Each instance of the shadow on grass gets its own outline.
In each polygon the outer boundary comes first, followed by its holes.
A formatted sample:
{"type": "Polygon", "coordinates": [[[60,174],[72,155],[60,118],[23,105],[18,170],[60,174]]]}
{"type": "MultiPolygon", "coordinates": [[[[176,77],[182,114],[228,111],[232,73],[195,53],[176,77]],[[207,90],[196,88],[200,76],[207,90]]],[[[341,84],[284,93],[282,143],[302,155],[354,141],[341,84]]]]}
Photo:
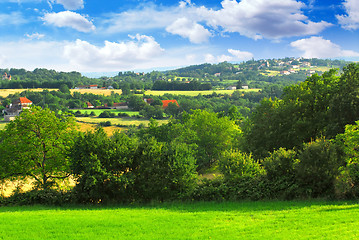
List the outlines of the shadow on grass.
{"type": "Polygon", "coordinates": [[[346,211],[359,210],[359,203],[356,201],[334,201],[312,200],[303,201],[258,201],[252,202],[248,201],[236,202],[183,202],[185,203],[177,202],[156,203],[146,204],[130,204],[124,205],[120,204],[102,205],[75,205],[53,206],[36,205],[32,206],[4,206],[0,207],[0,213],[9,212],[43,211],[54,210],[70,210],[92,211],[115,210],[163,210],[177,212],[240,212],[244,213],[248,212],[267,211],[281,211],[300,210],[304,208],[319,208],[314,211],[330,212],[331,211],[346,211]]]}

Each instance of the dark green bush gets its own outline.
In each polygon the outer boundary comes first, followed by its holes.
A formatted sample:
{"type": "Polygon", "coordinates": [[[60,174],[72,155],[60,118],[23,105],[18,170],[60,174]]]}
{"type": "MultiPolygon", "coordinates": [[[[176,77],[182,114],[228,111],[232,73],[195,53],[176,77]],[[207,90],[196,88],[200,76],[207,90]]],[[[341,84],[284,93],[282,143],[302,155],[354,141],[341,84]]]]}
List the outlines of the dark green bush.
{"type": "Polygon", "coordinates": [[[142,142],[139,147],[135,158],[136,160],[136,168],[132,170],[135,177],[134,186],[137,196],[136,198],[141,201],[146,201],[155,200],[160,201],[172,199],[184,198],[192,193],[195,186],[197,174],[195,170],[196,168],[194,154],[190,147],[183,143],[173,142],[169,143],[157,142],[155,139],[151,138],[142,142]]]}
{"type": "Polygon", "coordinates": [[[57,190],[50,189],[42,190],[35,189],[30,191],[26,192],[15,191],[11,196],[2,199],[1,205],[33,205],[37,204],[48,205],[58,205],[69,204],[73,202],[74,197],[71,191],[66,192],[57,190]]]}
{"type": "Polygon", "coordinates": [[[314,198],[321,197],[329,197],[335,194],[334,188],[335,184],[335,180],[339,174],[339,168],[344,165],[344,162],[338,146],[332,142],[324,139],[320,139],[303,145],[303,149],[298,152],[298,160],[299,160],[295,166],[296,176],[296,181],[298,184],[301,192],[300,194],[304,197],[310,197],[314,198]]]}
{"type": "Polygon", "coordinates": [[[131,201],[131,189],[133,181],[132,167],[134,154],[137,147],[136,139],[127,137],[127,135],[116,132],[110,139],[105,133],[102,128],[98,128],[95,132],[88,132],[79,136],[70,152],[71,162],[71,168],[73,172],[78,178],[78,182],[74,189],[78,202],[85,202],[95,203],[113,201],[118,201],[122,202],[131,201]]]}

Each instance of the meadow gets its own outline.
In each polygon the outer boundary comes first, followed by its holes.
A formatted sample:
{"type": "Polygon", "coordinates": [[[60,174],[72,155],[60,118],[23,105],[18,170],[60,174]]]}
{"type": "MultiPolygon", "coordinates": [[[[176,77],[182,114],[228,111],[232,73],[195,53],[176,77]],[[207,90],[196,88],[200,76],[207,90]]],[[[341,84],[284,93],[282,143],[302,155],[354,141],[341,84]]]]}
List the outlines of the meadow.
{"type": "Polygon", "coordinates": [[[283,202],[220,202],[168,203],[160,204],[125,206],[80,206],[58,207],[34,206],[12,207],[0,207],[0,239],[232,239],[359,239],[359,204],[355,202],[293,201],[283,202]]]}

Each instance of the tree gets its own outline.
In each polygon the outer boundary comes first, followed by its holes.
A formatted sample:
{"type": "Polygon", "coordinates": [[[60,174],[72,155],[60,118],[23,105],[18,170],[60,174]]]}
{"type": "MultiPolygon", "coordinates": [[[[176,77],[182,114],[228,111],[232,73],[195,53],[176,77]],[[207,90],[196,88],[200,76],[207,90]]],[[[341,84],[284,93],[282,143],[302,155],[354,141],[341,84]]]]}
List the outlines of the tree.
{"type": "Polygon", "coordinates": [[[47,109],[42,109],[39,107],[33,107],[30,109],[26,109],[13,121],[7,124],[0,137],[0,168],[7,171],[2,173],[3,178],[20,177],[31,177],[35,179],[37,187],[44,189],[48,189],[54,184],[56,179],[63,179],[69,176],[69,159],[67,156],[67,152],[73,143],[73,139],[75,135],[75,122],[73,117],[62,115],[56,116],[55,113],[47,109]]]}
{"type": "Polygon", "coordinates": [[[94,132],[80,133],[70,151],[71,161],[71,168],[74,174],[78,176],[77,183],[74,189],[76,193],[79,202],[92,202],[96,203],[100,201],[115,200],[130,201],[130,190],[133,184],[133,178],[132,169],[133,161],[137,146],[136,139],[129,137],[123,133],[115,132],[112,137],[108,137],[102,128],[97,128],[94,132]]]}
{"type": "Polygon", "coordinates": [[[223,117],[219,118],[216,113],[209,112],[202,110],[196,110],[191,114],[185,114],[183,117],[183,127],[182,136],[185,142],[192,144],[196,144],[198,146],[197,150],[197,158],[198,170],[203,170],[210,167],[220,159],[222,152],[229,150],[234,147],[241,135],[241,131],[236,124],[227,117],[223,117]]]}

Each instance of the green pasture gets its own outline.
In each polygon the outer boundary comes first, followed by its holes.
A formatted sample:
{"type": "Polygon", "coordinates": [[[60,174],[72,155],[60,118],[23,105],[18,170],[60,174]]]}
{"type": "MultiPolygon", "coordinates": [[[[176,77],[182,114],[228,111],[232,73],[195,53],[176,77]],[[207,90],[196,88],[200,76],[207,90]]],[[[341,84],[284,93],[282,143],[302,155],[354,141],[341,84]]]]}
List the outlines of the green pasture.
{"type": "MultiPolygon", "coordinates": [[[[126,118],[107,118],[89,117],[76,117],[77,120],[81,122],[96,124],[103,122],[110,121],[112,125],[121,125],[126,126],[133,125],[137,126],[141,124],[144,124],[146,127],[150,121],[146,119],[126,118]]],[[[168,120],[166,119],[164,120],[157,120],[159,124],[160,125],[168,122],[168,120]]]]}
{"type": "MultiPolygon", "coordinates": [[[[215,90],[197,91],[166,91],[152,90],[148,90],[144,93],[147,95],[161,96],[167,93],[170,94],[177,95],[194,96],[198,96],[199,94],[204,95],[210,95],[214,92],[216,92],[218,94],[227,94],[231,95],[234,91],[236,91],[238,90],[215,90]]],[[[257,92],[261,89],[240,89],[240,90],[237,91],[245,92],[257,92]]]]}
{"type": "MultiPolygon", "coordinates": [[[[139,115],[139,112],[137,111],[133,111],[126,109],[79,109],[79,111],[83,114],[88,113],[89,115],[92,111],[93,112],[98,116],[104,111],[109,111],[116,114],[117,115],[119,113],[126,113],[130,116],[137,115],[139,115]]],[[[75,112],[78,110],[72,110],[75,112]]]]}
{"type": "Polygon", "coordinates": [[[228,202],[216,203],[212,202],[190,203],[173,203],[136,206],[120,206],[102,207],[98,206],[48,207],[41,206],[19,207],[0,207],[0,239],[116,239],[243,239],[359,239],[359,204],[354,202],[291,202],[287,202],[242,202],[232,203],[228,202]]]}

